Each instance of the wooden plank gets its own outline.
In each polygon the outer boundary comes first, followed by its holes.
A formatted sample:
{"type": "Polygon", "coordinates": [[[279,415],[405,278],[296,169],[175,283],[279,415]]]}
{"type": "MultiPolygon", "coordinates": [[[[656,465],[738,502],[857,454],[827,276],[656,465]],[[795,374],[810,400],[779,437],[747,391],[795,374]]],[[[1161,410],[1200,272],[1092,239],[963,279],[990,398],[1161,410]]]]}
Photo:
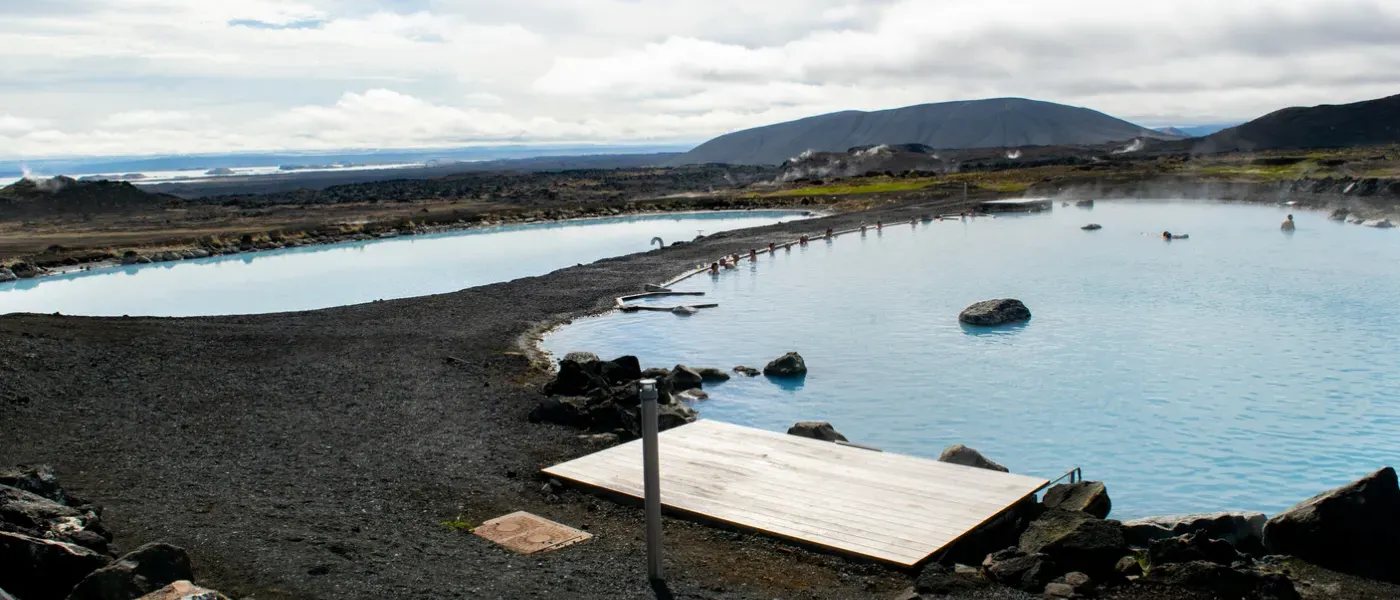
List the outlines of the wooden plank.
{"type": "MultiPolygon", "coordinates": [[[[671,509],[810,544],[907,566],[915,565],[1047,483],[1044,479],[961,466],[886,452],[877,452],[704,419],[660,434],[662,504],[671,509]]],[[[577,483],[641,499],[642,495],[641,441],[634,441],[545,469],[545,473],[577,483]]]]}

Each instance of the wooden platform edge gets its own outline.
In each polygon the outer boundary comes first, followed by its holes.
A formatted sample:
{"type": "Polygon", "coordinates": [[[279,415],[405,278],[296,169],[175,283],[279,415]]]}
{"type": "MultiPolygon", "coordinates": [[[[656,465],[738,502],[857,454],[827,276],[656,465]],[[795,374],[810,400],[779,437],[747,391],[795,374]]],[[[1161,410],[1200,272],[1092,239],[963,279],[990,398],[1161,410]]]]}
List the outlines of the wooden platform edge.
{"type": "MultiPolygon", "coordinates": [[[[923,566],[984,526],[1015,509],[1018,505],[1033,497],[1048,484],[1048,479],[1042,485],[947,543],[913,562],[893,560],[819,543],[811,540],[775,532],[761,527],[735,522],[698,512],[662,504],[662,512],[668,515],[704,525],[717,525],[721,528],[745,532],[754,532],[798,546],[861,561],[889,565],[906,569],[912,569],[923,566]]],[[[545,467],[540,472],[587,491],[596,496],[614,500],[625,500],[626,504],[640,506],[644,499],[640,496],[590,483],[551,471],[551,467],[545,467]]]]}

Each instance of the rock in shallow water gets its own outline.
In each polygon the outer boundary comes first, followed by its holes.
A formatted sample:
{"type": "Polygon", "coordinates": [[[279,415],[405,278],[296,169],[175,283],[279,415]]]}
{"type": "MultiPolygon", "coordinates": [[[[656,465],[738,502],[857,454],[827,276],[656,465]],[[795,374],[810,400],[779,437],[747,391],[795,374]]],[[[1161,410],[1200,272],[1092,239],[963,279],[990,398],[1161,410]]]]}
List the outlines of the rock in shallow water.
{"type": "Polygon", "coordinates": [[[849,441],[846,437],[835,430],[833,426],[828,422],[810,422],[798,422],[787,430],[787,434],[792,435],[830,442],[841,441],[849,441]]]}
{"type": "Polygon", "coordinates": [[[1009,472],[1009,469],[985,457],[975,450],[964,445],[959,444],[946,448],[940,455],[937,461],[1003,472],[1009,472]]]}
{"type": "Polygon", "coordinates": [[[697,371],[705,383],[720,382],[727,381],[731,379],[730,375],[722,370],[715,368],[700,368],[695,370],[697,371]]]}
{"type": "Polygon", "coordinates": [[[673,391],[679,392],[703,387],[703,378],[701,374],[695,370],[683,365],[678,364],[670,371],[670,379],[673,391]]]}
{"type": "Polygon", "coordinates": [[[755,368],[740,365],[733,368],[733,371],[740,374],[750,377],[755,377],[761,374],[761,371],[755,368]]]}
{"type": "Polygon", "coordinates": [[[1394,468],[1386,467],[1355,482],[1315,496],[1273,517],[1264,526],[1264,544],[1270,553],[1292,555],[1321,566],[1348,573],[1390,581],[1400,581],[1400,488],[1394,468]]]}
{"type": "Polygon", "coordinates": [[[959,318],[960,322],[971,325],[982,326],[992,326],[1027,321],[1032,317],[1029,310],[1021,301],[1014,299],[995,299],[976,303],[968,307],[960,313],[959,318]]]}
{"type": "Polygon", "coordinates": [[[791,378],[805,376],[808,371],[803,358],[797,352],[790,352],[767,364],[763,370],[763,374],[770,377],[787,378],[791,378]]]}

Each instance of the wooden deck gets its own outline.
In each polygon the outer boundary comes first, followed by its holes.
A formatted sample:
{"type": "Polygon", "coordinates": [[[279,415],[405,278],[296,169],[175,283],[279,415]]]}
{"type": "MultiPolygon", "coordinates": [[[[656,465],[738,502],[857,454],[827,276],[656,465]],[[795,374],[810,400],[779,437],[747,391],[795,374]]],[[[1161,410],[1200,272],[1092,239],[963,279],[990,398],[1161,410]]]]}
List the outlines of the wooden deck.
{"type": "MultiPolygon", "coordinates": [[[[671,510],[717,520],[808,544],[906,566],[915,566],[970,530],[1047,484],[1045,479],[948,464],[931,460],[846,446],[703,419],[660,434],[662,504],[671,510]]],[[[583,485],[638,498],[643,496],[641,441],[637,440],[545,469],[544,473],[583,485]]]]}

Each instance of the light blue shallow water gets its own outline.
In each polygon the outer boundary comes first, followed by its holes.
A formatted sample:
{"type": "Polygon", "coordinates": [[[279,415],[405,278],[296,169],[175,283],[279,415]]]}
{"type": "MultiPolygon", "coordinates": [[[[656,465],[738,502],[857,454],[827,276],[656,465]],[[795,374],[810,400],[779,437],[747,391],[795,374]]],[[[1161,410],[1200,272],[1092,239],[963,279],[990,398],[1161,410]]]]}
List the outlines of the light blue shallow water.
{"type": "Polygon", "coordinates": [[[173,262],[128,266],[0,284],[0,313],[33,312],[96,316],[182,316],[263,313],[304,310],[439,293],[545,273],[576,264],[647,250],[655,236],[668,243],[692,239],[701,231],[708,234],[802,218],[796,211],[728,211],[718,212],[636,216],[508,226],[323,246],[304,247],[173,262]]]}
{"type": "Polygon", "coordinates": [[[579,321],[546,339],[549,351],[589,350],[607,356],[636,353],[645,366],[755,366],[793,349],[804,355],[811,372],[801,384],[782,386],[760,377],[707,386],[712,398],[697,405],[704,417],[780,431],[799,420],[829,420],[853,441],[934,458],[945,446],[963,442],[1020,473],[1057,477],[1074,465],[1109,486],[1116,518],[1233,509],[1275,512],[1325,489],[1350,481],[1383,465],[1400,463],[1400,233],[1329,222],[1315,213],[1299,213],[1296,234],[1278,231],[1285,211],[1264,207],[1194,203],[1101,203],[1094,209],[1060,208],[1045,214],[895,226],[778,253],[720,276],[692,278],[682,288],[704,291],[721,306],[688,318],[662,313],[617,314],[579,321]],[[983,330],[964,329],[955,317],[969,303],[997,297],[1019,297],[1035,315],[1025,326],[983,330]],[[1164,242],[1163,229],[1191,235],[1189,240],[1164,242]],[[1090,233],[1077,228],[1092,221],[1105,227],[1090,233]]]}

